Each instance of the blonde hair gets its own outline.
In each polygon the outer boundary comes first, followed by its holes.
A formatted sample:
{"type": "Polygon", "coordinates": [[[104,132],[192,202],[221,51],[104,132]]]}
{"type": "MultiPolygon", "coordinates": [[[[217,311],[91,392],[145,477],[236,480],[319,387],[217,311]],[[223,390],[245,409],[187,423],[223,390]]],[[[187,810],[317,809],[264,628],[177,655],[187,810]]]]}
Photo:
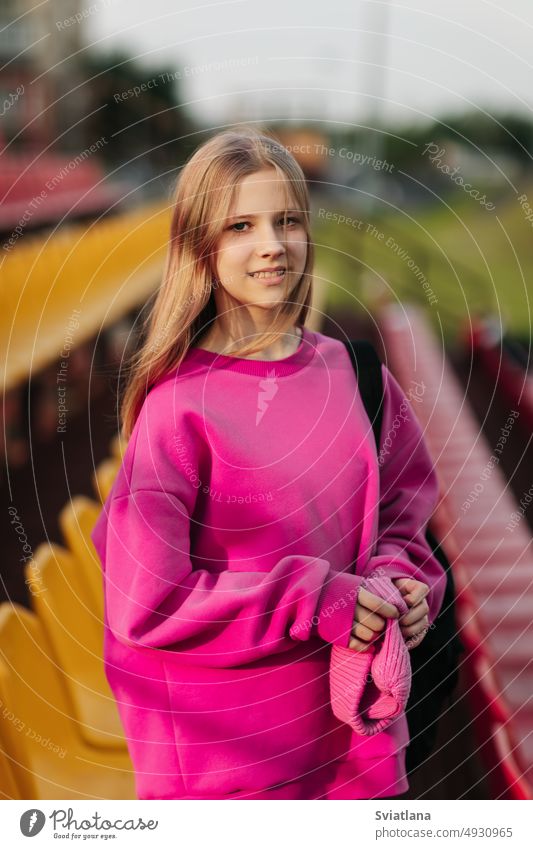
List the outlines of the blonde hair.
{"type": "MultiPolygon", "coordinates": [[[[121,406],[122,436],[129,438],[147,393],[157,380],[179,365],[189,349],[216,319],[215,285],[213,263],[217,243],[232,207],[238,183],[242,178],[266,168],[274,168],[285,183],[286,209],[290,193],[301,214],[307,241],[307,257],[303,272],[288,301],[284,299],[274,308],[271,328],[231,353],[236,356],[247,356],[273,343],[294,324],[302,326],[305,322],[311,301],[314,253],[310,233],[309,196],[303,172],[291,153],[277,140],[265,132],[251,127],[239,127],[218,134],[199,147],[185,165],[175,187],[169,244],[162,281],[144,329],[144,340],[128,365],[128,376],[121,406]]],[[[239,303],[226,293],[233,304],[239,303]]]]}

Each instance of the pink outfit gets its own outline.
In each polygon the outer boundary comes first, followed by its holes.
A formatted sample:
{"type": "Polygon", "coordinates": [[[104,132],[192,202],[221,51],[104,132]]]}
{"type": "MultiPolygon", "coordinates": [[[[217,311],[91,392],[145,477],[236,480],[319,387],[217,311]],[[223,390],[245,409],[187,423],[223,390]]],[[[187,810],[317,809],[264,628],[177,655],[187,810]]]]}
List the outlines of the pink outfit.
{"type": "Polygon", "coordinates": [[[404,760],[409,731],[402,711],[379,733],[363,737],[333,714],[330,690],[331,645],[347,648],[358,590],[365,576],[417,577],[429,583],[430,623],[439,610],[444,590],[444,572],[425,544],[424,528],[437,500],[437,483],[416,418],[398,384],[384,365],[383,465],[378,464],[372,429],[358,393],[352,365],[342,342],[306,328],[298,351],[278,362],[236,358],[191,347],[182,363],[151,389],[140,412],[116,480],[92,535],[104,572],[106,673],[119,708],[135,770],[138,798],[173,799],[349,799],[399,795],[408,789],[404,760]]]}

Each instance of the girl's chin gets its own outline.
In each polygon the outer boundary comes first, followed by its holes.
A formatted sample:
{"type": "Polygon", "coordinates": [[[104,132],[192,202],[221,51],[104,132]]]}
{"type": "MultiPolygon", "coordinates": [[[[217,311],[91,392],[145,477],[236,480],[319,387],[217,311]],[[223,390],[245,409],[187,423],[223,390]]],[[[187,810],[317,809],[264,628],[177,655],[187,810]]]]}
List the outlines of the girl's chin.
{"type": "Polygon", "coordinates": [[[249,284],[235,291],[235,296],[246,300],[253,301],[257,300],[262,301],[278,301],[286,296],[286,286],[282,283],[278,285],[259,285],[252,279],[249,284]]]}
{"type": "Polygon", "coordinates": [[[244,302],[250,307],[256,306],[260,308],[273,308],[278,306],[283,299],[280,297],[275,298],[271,297],[261,298],[259,297],[254,299],[248,299],[244,302]]]}

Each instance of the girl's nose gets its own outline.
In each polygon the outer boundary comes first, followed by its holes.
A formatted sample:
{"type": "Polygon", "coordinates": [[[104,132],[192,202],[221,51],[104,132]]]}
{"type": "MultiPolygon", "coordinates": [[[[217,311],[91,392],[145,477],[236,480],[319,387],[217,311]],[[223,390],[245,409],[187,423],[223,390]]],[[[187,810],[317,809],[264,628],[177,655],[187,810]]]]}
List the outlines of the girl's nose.
{"type": "Polygon", "coordinates": [[[258,235],[257,246],[257,250],[261,255],[268,254],[274,254],[283,253],[285,249],[284,244],[279,235],[273,227],[268,227],[258,235]]]}

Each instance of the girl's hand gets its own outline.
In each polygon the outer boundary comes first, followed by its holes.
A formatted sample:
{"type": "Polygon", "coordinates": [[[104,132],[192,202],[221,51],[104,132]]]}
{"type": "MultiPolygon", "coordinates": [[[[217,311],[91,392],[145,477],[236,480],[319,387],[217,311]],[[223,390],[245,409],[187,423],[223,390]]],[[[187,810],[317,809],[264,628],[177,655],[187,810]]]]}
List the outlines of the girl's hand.
{"type": "Polygon", "coordinates": [[[400,591],[410,610],[399,619],[400,629],[409,649],[416,647],[422,642],[429,628],[429,622],[428,617],[429,607],[425,597],[429,592],[429,586],[423,582],[408,578],[397,578],[392,581],[400,591]]]}
{"type": "Polygon", "coordinates": [[[361,587],[358,594],[350,642],[348,647],[353,650],[362,652],[366,651],[371,643],[377,639],[385,628],[386,620],[392,618],[398,618],[399,614],[397,608],[369,591],[361,587]]]}

